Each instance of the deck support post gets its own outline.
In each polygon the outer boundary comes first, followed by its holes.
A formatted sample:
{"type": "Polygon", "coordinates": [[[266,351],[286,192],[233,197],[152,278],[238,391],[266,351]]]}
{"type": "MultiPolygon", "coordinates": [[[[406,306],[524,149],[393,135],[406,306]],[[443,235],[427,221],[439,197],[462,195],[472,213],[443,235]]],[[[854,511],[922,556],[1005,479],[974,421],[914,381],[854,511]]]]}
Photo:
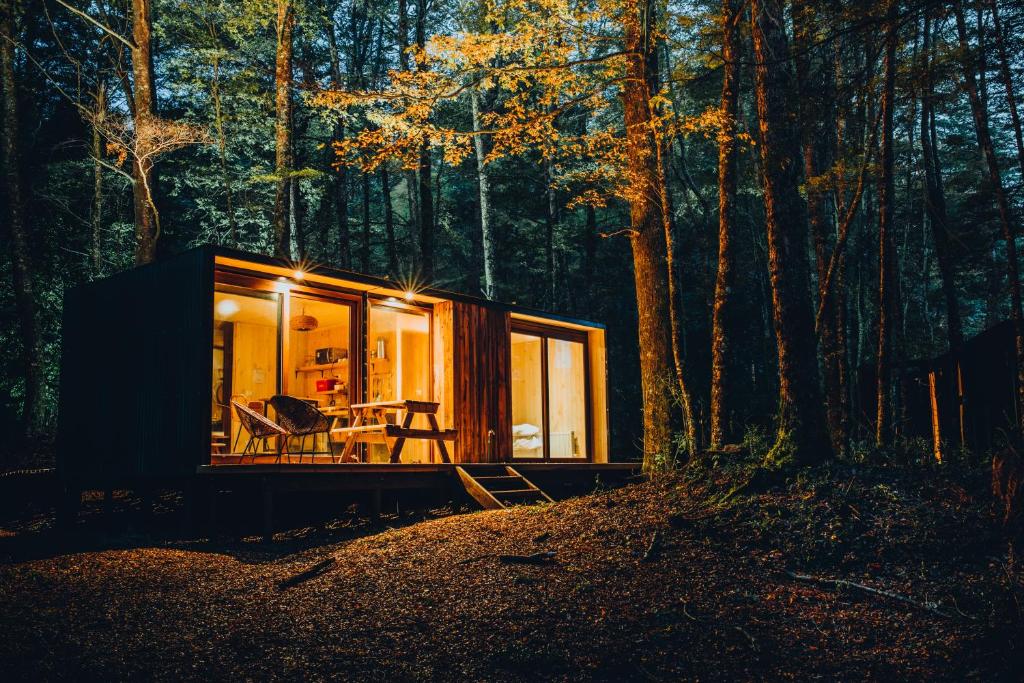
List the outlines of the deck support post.
{"type": "Polygon", "coordinates": [[[181,530],[183,535],[190,536],[195,536],[198,530],[197,515],[197,500],[199,493],[199,488],[196,482],[191,480],[186,480],[183,485],[183,516],[181,522],[181,530]]]}
{"type": "Polygon", "coordinates": [[[262,496],[263,518],[263,541],[267,543],[272,542],[274,533],[273,524],[274,502],[274,493],[272,485],[266,478],[261,480],[262,496]]]}
{"type": "Polygon", "coordinates": [[[205,488],[205,492],[207,496],[208,516],[207,522],[209,529],[209,534],[211,538],[215,537],[218,533],[217,497],[218,491],[217,485],[211,482],[205,488]]]}
{"type": "Polygon", "coordinates": [[[379,524],[381,519],[382,499],[382,489],[379,487],[375,487],[371,493],[371,519],[374,524],[379,524]]]}
{"type": "Polygon", "coordinates": [[[110,528],[113,526],[113,497],[114,493],[112,487],[107,486],[104,490],[103,498],[102,515],[103,523],[105,527],[110,528]]]}
{"type": "Polygon", "coordinates": [[[65,533],[70,532],[78,516],[81,503],[81,490],[76,486],[68,484],[64,486],[57,508],[57,526],[60,531],[65,533]]]}

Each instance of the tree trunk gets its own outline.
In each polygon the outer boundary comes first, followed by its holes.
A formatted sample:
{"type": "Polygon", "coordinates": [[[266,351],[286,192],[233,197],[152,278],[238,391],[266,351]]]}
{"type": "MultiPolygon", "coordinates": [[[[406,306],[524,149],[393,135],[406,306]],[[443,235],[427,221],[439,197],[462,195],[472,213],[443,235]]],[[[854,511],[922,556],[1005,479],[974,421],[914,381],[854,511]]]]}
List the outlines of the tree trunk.
{"type": "Polygon", "coordinates": [[[833,147],[830,128],[834,120],[830,110],[834,107],[834,70],[830,58],[833,53],[828,49],[817,49],[813,43],[817,25],[815,16],[821,6],[812,0],[800,0],[794,3],[793,14],[795,63],[798,87],[803,170],[805,181],[808,221],[814,250],[821,312],[817,319],[824,380],[827,422],[835,452],[842,452],[846,446],[840,382],[840,352],[837,347],[834,309],[840,303],[831,287],[826,288],[829,257],[829,237],[834,231],[828,207],[828,197],[821,176],[831,168],[833,147]],[[820,58],[820,64],[813,63],[815,58],[820,58]]]}
{"type": "Polygon", "coordinates": [[[149,137],[155,124],[155,90],[152,55],[152,29],[150,0],[132,0],[133,47],[131,51],[134,83],[133,91],[135,127],[137,138],[137,149],[133,159],[133,200],[136,235],[135,261],[137,265],[153,262],[156,256],[156,247],[159,236],[159,222],[153,194],[153,160],[149,153],[149,137]]]}
{"type": "MultiPolygon", "coordinates": [[[[410,241],[418,240],[420,220],[417,173],[415,169],[407,169],[404,174],[408,211],[407,229],[410,241]]],[[[397,38],[398,46],[398,59],[400,71],[411,71],[408,49],[409,21],[407,0],[398,0],[397,38]]]]}
{"type": "Polygon", "coordinates": [[[881,106],[882,116],[881,169],[878,187],[879,199],[879,237],[878,260],[879,265],[877,362],[876,371],[876,445],[882,447],[890,445],[893,437],[892,388],[892,340],[896,291],[893,282],[893,243],[892,238],[895,194],[894,171],[894,109],[897,33],[893,4],[894,0],[890,0],[886,24],[884,70],[881,106]]]}
{"type": "Polygon", "coordinates": [[[751,5],[753,42],[755,53],[755,84],[760,136],[761,169],[763,180],[770,281],[772,286],[773,316],[778,353],[779,383],[778,435],[768,460],[779,465],[790,458],[799,464],[811,464],[831,458],[832,452],[826,428],[817,362],[813,315],[810,302],[810,286],[807,250],[807,224],[799,191],[800,175],[799,161],[800,157],[799,132],[788,119],[795,93],[792,76],[787,63],[780,61],[779,56],[788,54],[782,3],[778,0],[753,0],[751,5]]]}
{"type": "MultiPolygon", "coordinates": [[[[425,282],[432,282],[434,275],[434,217],[433,196],[431,184],[432,169],[430,145],[430,140],[424,137],[420,147],[419,162],[417,171],[420,241],[421,275],[425,282]]],[[[426,39],[426,17],[429,0],[417,0],[417,12],[415,29],[416,45],[420,50],[424,50],[426,39]]]]}
{"type": "Polygon", "coordinates": [[[738,440],[740,436],[736,413],[739,386],[731,371],[735,365],[731,345],[737,334],[735,308],[739,294],[737,290],[734,213],[737,185],[736,117],[738,112],[739,50],[738,25],[742,6],[738,0],[722,0],[722,45],[723,79],[720,108],[726,124],[718,139],[718,184],[719,206],[718,263],[714,296],[712,324],[712,359],[710,401],[710,444],[713,449],[738,440]]]}
{"type": "Polygon", "coordinates": [[[44,387],[42,331],[38,313],[31,261],[32,241],[25,221],[19,151],[19,124],[17,106],[18,99],[15,68],[14,0],[1,0],[0,5],[0,77],[2,81],[3,105],[2,149],[8,231],[15,308],[22,341],[22,360],[25,381],[22,417],[23,435],[27,441],[40,435],[44,428],[44,387]]]}
{"type": "Polygon", "coordinates": [[[93,190],[91,255],[93,277],[99,277],[102,273],[103,268],[102,249],[102,237],[104,202],[103,167],[101,162],[104,151],[101,129],[104,124],[107,108],[105,83],[101,80],[97,88],[96,94],[95,109],[93,113],[91,151],[94,160],[93,167],[93,190]]]}
{"type": "Polygon", "coordinates": [[[588,203],[585,207],[583,246],[582,280],[586,285],[585,290],[587,294],[586,302],[591,313],[597,310],[597,295],[593,280],[596,267],[599,233],[597,224],[596,209],[592,204],[588,203]]]}
{"type": "Polygon", "coordinates": [[[370,274],[371,235],[372,231],[370,209],[371,205],[370,198],[370,184],[369,175],[364,172],[361,176],[362,204],[362,230],[359,257],[360,257],[360,266],[361,272],[370,274]]]}
{"type": "Polygon", "coordinates": [[[556,196],[553,175],[553,164],[548,160],[544,160],[545,195],[546,202],[545,221],[545,300],[551,310],[558,308],[556,300],[555,285],[555,234],[558,221],[556,196]]]}
{"type": "MultiPolygon", "coordinates": [[[[1014,229],[1011,221],[1009,205],[1002,181],[997,158],[989,129],[987,112],[980,97],[975,76],[975,66],[969,47],[962,6],[958,1],[954,5],[959,43],[964,57],[963,72],[966,87],[970,101],[977,139],[986,161],[992,190],[995,195],[1006,251],[1008,285],[1011,297],[1011,318],[1014,326],[1018,382],[1018,414],[1024,422],[1024,346],[1024,316],[1022,316],[1019,271],[1014,229]]],[[[1024,423],[1017,426],[1024,431],[1024,423]]]]}
{"type": "Polygon", "coordinates": [[[949,228],[941,170],[936,146],[935,123],[933,108],[932,39],[931,14],[926,11],[924,18],[924,41],[922,53],[923,90],[921,100],[921,119],[920,132],[925,181],[925,210],[934,245],[946,310],[947,324],[947,335],[949,350],[955,355],[963,344],[962,326],[955,284],[955,272],[949,237],[949,228]]]}
{"type": "Polygon", "coordinates": [[[626,79],[623,88],[623,101],[630,174],[638,185],[630,198],[631,241],[638,312],[638,328],[644,420],[644,467],[648,472],[671,466],[674,456],[672,443],[673,365],[674,360],[676,382],[682,391],[683,417],[690,448],[695,441],[695,429],[683,372],[682,360],[678,355],[678,318],[673,301],[677,298],[670,275],[672,269],[669,221],[665,211],[665,188],[660,141],[656,137],[652,128],[651,92],[657,81],[654,40],[650,39],[649,0],[638,0],[625,15],[626,79]]]}
{"type": "Polygon", "coordinates": [[[291,124],[292,42],[294,27],[294,10],[291,0],[277,0],[275,83],[275,161],[276,191],[273,220],[274,230],[274,255],[279,258],[291,258],[290,199],[289,184],[292,170],[291,155],[291,124]]]}
{"type": "Polygon", "coordinates": [[[1022,127],[1014,87],[1010,63],[1006,47],[1006,37],[1004,33],[999,13],[997,0],[989,0],[989,5],[992,14],[995,37],[995,43],[1000,65],[1000,75],[1004,87],[1012,125],[1014,131],[1018,162],[1022,179],[1024,179],[1024,137],[1022,137],[1022,127]]]}
{"type": "MultiPolygon", "coordinates": [[[[351,251],[348,208],[348,168],[345,163],[335,164],[332,182],[332,190],[337,226],[337,237],[338,241],[337,262],[341,268],[351,268],[351,251]]],[[[327,28],[328,46],[331,71],[332,86],[339,91],[346,87],[343,81],[336,32],[336,27],[333,14],[328,12],[327,28]]],[[[339,141],[345,139],[345,125],[339,122],[334,128],[334,138],[339,141]]],[[[334,150],[327,150],[333,163],[334,160],[334,150]]]]}
{"type": "Polygon", "coordinates": [[[226,150],[226,136],[224,128],[222,106],[220,94],[220,56],[215,52],[213,58],[213,76],[211,82],[211,99],[214,110],[214,126],[216,131],[218,155],[225,197],[226,211],[229,229],[229,239],[232,246],[237,248],[238,244],[237,224],[234,215],[232,185],[228,165],[226,150]]]}
{"type": "Polygon", "coordinates": [[[471,102],[472,125],[475,133],[474,138],[474,146],[478,184],[479,204],[481,231],[481,243],[483,255],[483,276],[484,283],[483,290],[486,298],[494,298],[496,294],[495,287],[495,242],[492,230],[490,203],[490,182],[489,171],[485,163],[486,156],[485,143],[483,137],[479,132],[481,128],[480,117],[480,98],[478,89],[474,88],[470,90],[471,102]]]}
{"type": "Polygon", "coordinates": [[[392,207],[390,174],[385,164],[380,167],[381,194],[383,207],[388,274],[394,276],[398,274],[399,269],[395,236],[393,208],[392,207]]]}

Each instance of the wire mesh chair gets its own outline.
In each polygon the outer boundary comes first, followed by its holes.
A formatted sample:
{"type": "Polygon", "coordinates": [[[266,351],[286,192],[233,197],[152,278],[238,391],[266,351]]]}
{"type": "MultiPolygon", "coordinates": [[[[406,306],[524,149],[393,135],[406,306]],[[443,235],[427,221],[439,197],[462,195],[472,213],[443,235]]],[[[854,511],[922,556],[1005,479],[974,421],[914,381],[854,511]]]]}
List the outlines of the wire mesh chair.
{"type": "MultiPolygon", "coordinates": [[[[281,437],[280,442],[281,446],[277,450],[277,462],[280,462],[282,451],[286,449],[286,439],[288,435],[288,431],[263,415],[240,403],[232,400],[231,404],[242,427],[248,433],[249,438],[242,452],[242,461],[252,446],[251,456],[254,463],[258,448],[258,442],[262,441],[265,450],[268,437],[281,437]]],[[[237,448],[237,438],[235,444],[237,448]]]]}
{"type": "MultiPolygon", "coordinates": [[[[285,395],[276,395],[269,399],[269,404],[274,408],[277,420],[290,436],[300,437],[299,458],[300,463],[305,452],[306,436],[313,436],[312,449],[309,453],[314,460],[316,453],[316,434],[329,432],[331,420],[319,410],[315,403],[302,399],[285,395]]],[[[321,452],[330,455],[330,450],[321,452]]]]}

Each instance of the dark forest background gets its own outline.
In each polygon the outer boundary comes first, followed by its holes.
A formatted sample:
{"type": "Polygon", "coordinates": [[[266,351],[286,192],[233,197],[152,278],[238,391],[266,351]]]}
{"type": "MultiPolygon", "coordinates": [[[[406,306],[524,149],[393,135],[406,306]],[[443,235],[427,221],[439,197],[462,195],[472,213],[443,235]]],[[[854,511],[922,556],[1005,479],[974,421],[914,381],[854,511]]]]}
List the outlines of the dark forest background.
{"type": "MultiPolygon", "coordinates": [[[[324,91],[389,89],[389,70],[403,70],[403,48],[464,30],[472,10],[456,0],[261,0],[245,3],[222,0],[84,1],[0,0],[4,7],[4,219],[0,260],[0,430],[7,448],[26,433],[33,445],[46,444],[54,432],[63,289],[207,242],[267,253],[286,251],[300,260],[401,278],[602,322],[608,326],[613,453],[629,458],[642,450],[642,402],[629,204],[614,196],[591,204],[576,201],[596,184],[562,158],[556,165],[532,148],[479,165],[471,154],[455,165],[436,152],[411,170],[393,158],[368,171],[358,165],[337,167],[333,142],[374,125],[370,108],[349,108],[343,116],[316,97],[324,91]],[[160,233],[140,234],[134,158],[138,153],[139,23],[148,12],[155,116],[165,150],[153,154],[152,195],[160,233]],[[281,73],[281,16],[291,16],[291,68],[281,73]],[[494,260],[486,278],[482,221],[486,221],[494,260]],[[26,367],[42,392],[26,406],[26,367]],[[282,77],[290,111],[281,118],[282,77]],[[281,124],[287,128],[282,159],[281,124]]],[[[853,204],[836,291],[850,424],[846,445],[875,441],[875,415],[858,412],[859,370],[878,363],[880,208],[891,244],[890,315],[894,366],[936,354],[1012,316],[1006,234],[1015,240],[1024,197],[1024,153],[1013,99],[1024,85],[1024,5],[1006,0],[760,3],[780,12],[787,53],[770,67],[793,75],[786,126],[798,132],[815,165],[800,163],[800,194],[826,222],[821,244],[805,244],[812,265],[835,251],[848,202],[853,204]],[[890,73],[891,130],[878,125],[890,73]],[[888,136],[893,196],[884,197],[883,167],[888,136]],[[892,36],[892,70],[886,71],[887,36],[892,36]],[[979,115],[992,140],[989,151],[979,130],[979,115]],[[951,309],[961,330],[950,335],[951,309]]],[[[780,403],[749,5],[727,2],[673,2],[653,8],[662,31],[649,34],[659,88],[677,118],[695,117],[699,124],[664,140],[664,167],[681,303],[681,336],[698,445],[709,443],[713,310],[721,228],[719,158],[724,134],[734,140],[737,160],[730,235],[735,249],[734,324],[728,358],[742,398],[732,407],[733,441],[751,427],[770,430],[780,403]],[[735,129],[706,123],[723,102],[723,64],[735,66],[737,103],[735,129]],[[735,54],[723,62],[723,37],[730,22],[735,28],[735,54]]],[[[445,126],[475,130],[469,91],[436,104],[429,115],[445,126]]],[[[571,130],[615,113],[578,106],[559,114],[555,125],[571,130]]],[[[500,112],[503,94],[497,88],[480,93],[477,106],[500,112]]],[[[623,33],[595,19],[593,25],[617,45],[623,33]]],[[[823,275],[812,266],[810,299],[823,275]]],[[[123,311],[123,325],[133,325],[133,311],[123,311]]]]}

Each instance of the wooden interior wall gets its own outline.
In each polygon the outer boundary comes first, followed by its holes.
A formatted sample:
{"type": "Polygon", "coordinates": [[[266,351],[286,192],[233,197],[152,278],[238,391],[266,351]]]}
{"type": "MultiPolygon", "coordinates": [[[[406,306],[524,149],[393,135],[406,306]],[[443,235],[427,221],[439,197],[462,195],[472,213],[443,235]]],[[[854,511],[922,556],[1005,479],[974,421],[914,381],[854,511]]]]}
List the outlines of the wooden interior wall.
{"type": "Polygon", "coordinates": [[[459,430],[452,453],[454,462],[478,462],[501,461],[511,457],[510,317],[507,312],[484,308],[473,304],[449,301],[435,304],[435,370],[436,394],[442,405],[442,419],[446,427],[459,430]],[[489,433],[493,433],[493,444],[488,447],[489,433]]]}

